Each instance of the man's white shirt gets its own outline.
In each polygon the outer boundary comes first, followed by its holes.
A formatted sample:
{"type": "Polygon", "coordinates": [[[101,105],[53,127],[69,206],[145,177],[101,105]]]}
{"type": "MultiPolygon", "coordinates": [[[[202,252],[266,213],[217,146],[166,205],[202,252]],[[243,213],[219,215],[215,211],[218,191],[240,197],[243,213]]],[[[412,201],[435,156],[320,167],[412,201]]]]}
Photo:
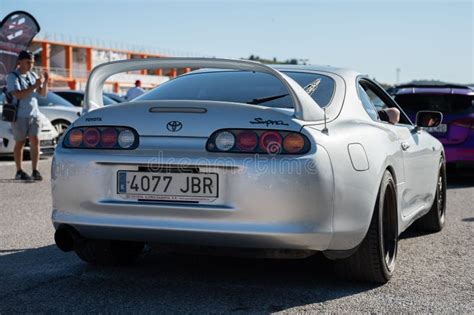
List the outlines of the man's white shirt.
{"type": "Polygon", "coordinates": [[[141,95],[145,92],[142,88],[138,87],[134,87],[130,89],[129,89],[126,94],[126,98],[128,101],[133,99],[141,95]]]}

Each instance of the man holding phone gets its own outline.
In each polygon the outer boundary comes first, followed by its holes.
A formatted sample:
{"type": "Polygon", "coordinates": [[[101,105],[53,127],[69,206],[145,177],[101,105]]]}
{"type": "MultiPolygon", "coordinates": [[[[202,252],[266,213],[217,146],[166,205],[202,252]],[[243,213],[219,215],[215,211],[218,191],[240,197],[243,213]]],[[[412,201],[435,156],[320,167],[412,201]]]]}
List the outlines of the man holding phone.
{"type": "Polygon", "coordinates": [[[34,56],[32,52],[28,51],[21,51],[18,56],[17,69],[10,73],[7,78],[7,90],[13,97],[13,104],[17,104],[17,117],[16,121],[11,123],[13,133],[16,143],[15,142],[14,155],[17,172],[14,178],[20,180],[42,180],[42,177],[37,168],[39,159],[40,146],[38,137],[41,130],[41,124],[40,122],[37,95],[46,96],[49,76],[46,71],[41,77],[32,71],[34,64],[34,56]],[[27,137],[29,139],[30,151],[33,172],[31,176],[26,173],[22,170],[23,151],[27,137]]]}

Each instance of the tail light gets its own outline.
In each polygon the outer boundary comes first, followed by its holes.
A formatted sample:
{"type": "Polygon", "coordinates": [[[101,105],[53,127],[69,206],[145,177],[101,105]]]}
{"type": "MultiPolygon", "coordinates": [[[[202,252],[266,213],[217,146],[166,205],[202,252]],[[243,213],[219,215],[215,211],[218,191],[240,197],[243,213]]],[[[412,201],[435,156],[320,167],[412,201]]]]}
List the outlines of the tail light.
{"type": "Polygon", "coordinates": [[[465,119],[459,120],[452,122],[452,126],[453,125],[461,127],[474,129],[474,119],[469,118],[465,119]]]}
{"type": "Polygon", "coordinates": [[[88,147],[96,147],[99,143],[101,139],[101,132],[96,128],[87,128],[84,130],[83,137],[83,141],[85,146],[88,147]]]}
{"type": "Polygon", "coordinates": [[[296,133],[292,133],[287,135],[284,139],[283,144],[284,150],[291,153],[295,153],[300,151],[303,150],[303,149],[305,145],[305,141],[302,135],[296,133]]]}
{"type": "Polygon", "coordinates": [[[112,127],[110,127],[105,129],[104,129],[101,134],[101,145],[104,147],[111,148],[115,146],[116,146],[118,137],[116,129],[112,127]]]}
{"type": "Polygon", "coordinates": [[[83,133],[81,129],[77,128],[78,129],[73,129],[69,132],[68,137],[67,136],[69,142],[72,147],[76,147],[80,146],[83,140],[83,133]]]}
{"type": "Polygon", "coordinates": [[[218,134],[215,140],[215,145],[218,150],[223,151],[227,151],[233,148],[235,143],[235,135],[230,132],[225,131],[218,134]]]}
{"type": "Polygon", "coordinates": [[[237,141],[236,145],[237,149],[238,149],[243,152],[252,152],[257,147],[258,143],[258,135],[253,131],[247,130],[246,130],[239,132],[237,135],[237,141]]]}
{"type": "Polygon", "coordinates": [[[118,137],[118,143],[121,148],[125,148],[127,149],[131,147],[135,141],[135,136],[133,132],[129,130],[121,130],[118,137]]]}
{"type": "Polygon", "coordinates": [[[282,136],[276,131],[265,131],[265,132],[261,134],[259,144],[261,150],[270,154],[277,154],[281,152],[282,144],[282,136]]]}
{"type": "Polygon", "coordinates": [[[296,132],[273,130],[259,130],[237,129],[228,129],[214,132],[209,139],[206,146],[207,150],[213,152],[249,153],[276,154],[302,154],[307,153],[310,149],[310,143],[308,139],[305,135],[296,132]]]}
{"type": "Polygon", "coordinates": [[[63,146],[67,148],[98,149],[135,149],[138,145],[139,138],[136,131],[127,127],[103,126],[92,127],[80,127],[72,128],[66,135],[63,142],[63,146]]]}

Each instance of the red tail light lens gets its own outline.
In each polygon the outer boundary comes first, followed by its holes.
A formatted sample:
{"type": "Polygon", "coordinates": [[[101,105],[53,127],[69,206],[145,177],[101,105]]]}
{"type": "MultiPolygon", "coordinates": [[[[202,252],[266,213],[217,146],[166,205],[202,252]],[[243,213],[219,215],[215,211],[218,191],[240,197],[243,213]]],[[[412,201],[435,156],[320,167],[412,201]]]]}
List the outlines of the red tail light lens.
{"type": "Polygon", "coordinates": [[[277,154],[281,152],[282,144],[282,138],[280,134],[276,131],[268,131],[263,133],[260,137],[259,146],[260,144],[260,149],[270,154],[277,154]]]}
{"type": "Polygon", "coordinates": [[[242,153],[278,154],[303,154],[308,152],[311,146],[309,140],[305,135],[295,132],[276,130],[262,130],[256,129],[252,130],[246,129],[227,129],[225,130],[218,130],[211,135],[206,145],[207,150],[211,152],[242,153]],[[221,143],[223,137],[235,139],[235,144],[224,146],[221,143]]]}
{"type": "Polygon", "coordinates": [[[86,128],[84,132],[83,139],[84,143],[86,147],[96,147],[99,143],[101,139],[101,135],[99,130],[96,128],[86,128]]]}
{"type": "Polygon", "coordinates": [[[76,147],[80,146],[83,140],[83,132],[79,129],[72,129],[67,138],[69,143],[72,147],[76,147]]]}
{"type": "Polygon", "coordinates": [[[474,119],[463,119],[461,120],[455,121],[452,123],[453,125],[461,127],[474,129],[474,119]]]}
{"type": "Polygon", "coordinates": [[[116,129],[111,127],[103,130],[101,134],[101,144],[103,147],[110,148],[116,146],[118,137],[116,129]]]}
{"type": "Polygon", "coordinates": [[[128,150],[138,148],[139,140],[137,132],[131,128],[127,127],[103,126],[97,126],[95,127],[76,127],[71,129],[64,138],[63,146],[67,148],[96,149],[115,149],[128,150]]]}
{"type": "Polygon", "coordinates": [[[292,153],[297,153],[303,150],[305,145],[304,137],[300,134],[294,133],[289,133],[284,139],[283,146],[285,150],[286,151],[292,153]]]}
{"type": "Polygon", "coordinates": [[[243,131],[239,133],[238,132],[237,138],[236,145],[239,150],[246,152],[248,152],[252,151],[257,147],[258,143],[258,138],[257,134],[253,131],[243,131]]]}

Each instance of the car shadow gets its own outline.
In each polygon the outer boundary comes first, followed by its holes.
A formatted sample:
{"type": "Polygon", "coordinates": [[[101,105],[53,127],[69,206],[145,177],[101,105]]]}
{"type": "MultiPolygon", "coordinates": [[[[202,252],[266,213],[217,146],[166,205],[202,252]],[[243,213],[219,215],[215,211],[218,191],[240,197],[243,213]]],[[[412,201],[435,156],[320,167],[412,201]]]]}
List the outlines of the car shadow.
{"type": "Polygon", "coordinates": [[[17,180],[12,178],[10,179],[0,179],[0,183],[20,184],[24,184],[25,183],[29,184],[37,182],[34,180],[17,180]]]}
{"type": "Polygon", "coordinates": [[[5,161],[14,161],[14,160],[13,156],[5,155],[0,155],[0,162],[5,161]]]}
{"type": "Polygon", "coordinates": [[[474,169],[470,168],[464,168],[466,169],[450,170],[447,173],[447,177],[448,189],[466,188],[473,187],[474,187],[474,169]]]}
{"type": "Polygon", "coordinates": [[[417,230],[416,226],[413,224],[405,231],[399,236],[399,240],[408,239],[426,236],[434,233],[431,232],[428,232],[417,230]]]}
{"type": "Polygon", "coordinates": [[[210,312],[217,313],[240,312],[273,312],[286,310],[299,306],[333,300],[374,289],[377,285],[342,281],[337,279],[333,271],[332,263],[318,255],[308,259],[290,260],[266,260],[178,254],[164,254],[154,250],[146,253],[134,265],[125,267],[105,267],[89,265],[80,261],[74,253],[63,253],[52,245],[35,249],[4,251],[0,256],[0,275],[2,282],[0,289],[0,312],[71,312],[96,312],[103,309],[113,313],[126,311],[141,312],[210,312]]]}
{"type": "MultiPolygon", "coordinates": [[[[2,162],[13,162],[15,161],[13,155],[0,155],[0,166],[2,162]]],[[[41,155],[40,158],[40,160],[47,160],[52,158],[51,156],[41,155]]],[[[25,151],[24,154],[23,161],[30,161],[29,156],[25,151]]]]}

